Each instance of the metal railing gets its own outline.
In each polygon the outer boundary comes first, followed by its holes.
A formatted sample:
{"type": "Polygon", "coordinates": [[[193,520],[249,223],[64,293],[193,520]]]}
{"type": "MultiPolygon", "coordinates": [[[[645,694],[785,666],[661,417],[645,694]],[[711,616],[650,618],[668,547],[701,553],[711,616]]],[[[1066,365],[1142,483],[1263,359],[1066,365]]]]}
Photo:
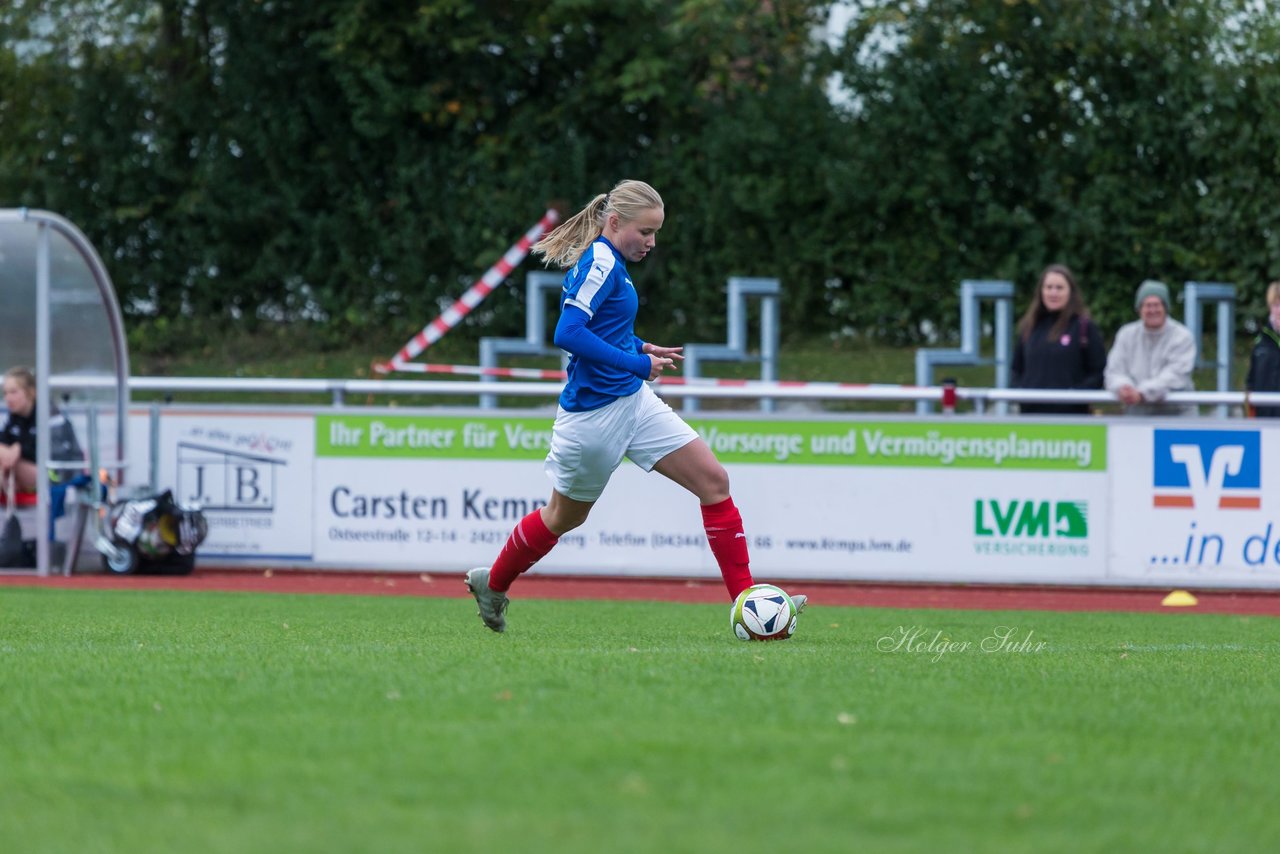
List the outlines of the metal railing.
{"type": "MultiPolygon", "coordinates": [[[[973,414],[984,414],[996,403],[1066,403],[1121,407],[1113,394],[1103,391],[1038,390],[961,387],[950,390],[941,386],[869,385],[818,382],[804,383],[756,381],[683,380],[654,383],[654,390],[664,398],[740,399],[751,400],[767,397],[782,400],[901,403],[906,402],[943,402],[951,390],[957,402],[970,404],[973,414]]],[[[347,406],[352,398],[375,396],[476,396],[498,394],[509,397],[555,400],[564,386],[558,382],[484,382],[472,380],[394,380],[184,377],[130,377],[130,393],[202,393],[300,395],[329,395],[334,406],[347,406]]],[[[1164,401],[1169,404],[1226,407],[1251,405],[1280,406],[1280,392],[1195,391],[1171,393],[1164,401]]],[[[56,388],[85,386],[84,378],[53,377],[50,384],[56,388]]]]}

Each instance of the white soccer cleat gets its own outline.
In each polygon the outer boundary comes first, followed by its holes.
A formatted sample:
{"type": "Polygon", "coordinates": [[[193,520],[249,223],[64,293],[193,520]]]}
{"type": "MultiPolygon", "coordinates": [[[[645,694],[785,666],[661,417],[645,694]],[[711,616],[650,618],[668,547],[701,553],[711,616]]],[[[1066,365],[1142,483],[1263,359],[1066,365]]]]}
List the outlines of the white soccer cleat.
{"type": "Polygon", "coordinates": [[[805,608],[807,604],[807,594],[789,594],[797,614],[801,613],[805,608]]]}
{"type": "Polygon", "coordinates": [[[507,594],[490,589],[489,584],[490,569],[486,567],[476,567],[466,572],[466,585],[476,600],[478,607],[478,614],[486,626],[495,632],[504,632],[506,627],[505,614],[509,601],[507,594]]]}

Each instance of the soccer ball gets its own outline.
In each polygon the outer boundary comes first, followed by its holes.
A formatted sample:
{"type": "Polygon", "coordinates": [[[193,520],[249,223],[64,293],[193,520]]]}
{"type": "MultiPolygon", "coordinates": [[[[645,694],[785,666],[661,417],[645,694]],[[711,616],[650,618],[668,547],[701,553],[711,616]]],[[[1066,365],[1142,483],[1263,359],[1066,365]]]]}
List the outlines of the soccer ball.
{"type": "Polygon", "coordinates": [[[769,584],[756,584],[742,591],[737,597],[731,609],[731,628],[740,640],[774,640],[791,638],[797,625],[796,609],[790,596],[780,588],[769,584]]]}

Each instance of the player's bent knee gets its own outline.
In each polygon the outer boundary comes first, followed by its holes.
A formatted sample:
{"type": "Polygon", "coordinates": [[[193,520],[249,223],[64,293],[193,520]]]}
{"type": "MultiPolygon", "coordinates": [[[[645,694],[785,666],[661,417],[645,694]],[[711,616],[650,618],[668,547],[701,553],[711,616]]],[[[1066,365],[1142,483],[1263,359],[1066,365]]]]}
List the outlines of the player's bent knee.
{"type": "Polygon", "coordinates": [[[699,478],[697,494],[699,499],[704,503],[716,503],[730,497],[730,483],[728,474],[722,465],[717,464],[706,472],[699,478]]]}
{"type": "Polygon", "coordinates": [[[542,509],[543,522],[551,533],[558,537],[584,524],[593,505],[584,503],[571,503],[553,498],[550,504],[542,509]]]}

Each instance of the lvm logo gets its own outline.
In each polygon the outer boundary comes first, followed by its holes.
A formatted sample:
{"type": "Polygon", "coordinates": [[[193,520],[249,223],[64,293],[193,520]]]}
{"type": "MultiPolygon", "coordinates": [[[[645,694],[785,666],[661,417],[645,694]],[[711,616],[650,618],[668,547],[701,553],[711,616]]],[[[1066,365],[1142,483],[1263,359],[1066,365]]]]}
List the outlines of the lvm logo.
{"type": "Polygon", "coordinates": [[[1052,501],[976,499],[974,503],[974,535],[980,537],[1001,537],[1086,539],[1088,535],[1088,507],[1085,501],[1052,501]]]}
{"type": "Polygon", "coordinates": [[[1261,485],[1260,432],[1244,430],[1157,430],[1153,431],[1153,506],[1157,508],[1208,509],[1258,509],[1261,505],[1261,485]]]}

